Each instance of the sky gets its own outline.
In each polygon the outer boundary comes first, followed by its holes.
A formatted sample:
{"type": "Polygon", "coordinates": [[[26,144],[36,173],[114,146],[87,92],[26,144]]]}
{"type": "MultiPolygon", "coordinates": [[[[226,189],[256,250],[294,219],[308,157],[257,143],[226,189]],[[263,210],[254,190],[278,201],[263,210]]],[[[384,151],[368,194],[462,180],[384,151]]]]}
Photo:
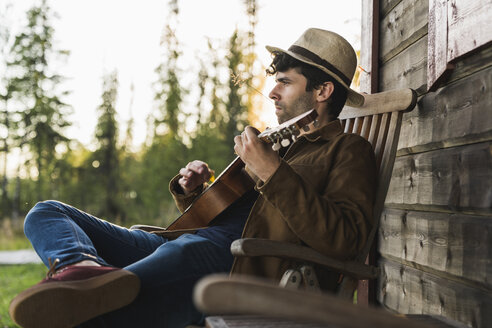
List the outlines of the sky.
{"type": "MultiPolygon", "coordinates": [[[[161,61],[160,39],[168,14],[168,0],[47,0],[50,6],[60,17],[52,22],[55,28],[55,47],[71,51],[66,63],[59,66],[59,72],[67,78],[63,86],[72,93],[64,100],[74,108],[69,120],[74,123],[65,134],[69,137],[77,139],[90,149],[93,142],[94,129],[97,121],[96,109],[101,102],[102,86],[102,76],[117,69],[119,79],[117,107],[121,131],[125,131],[125,125],[130,116],[130,106],[135,120],[134,141],[136,147],[144,141],[146,130],[145,120],[153,105],[153,90],[151,85],[156,79],[154,71],[161,61]],[[133,83],[134,89],[133,98],[130,90],[133,83]]],[[[360,22],[361,0],[346,0],[342,1],[328,0],[258,0],[258,22],[256,30],[257,55],[264,67],[269,65],[271,58],[264,45],[270,45],[288,48],[308,27],[315,27],[334,31],[345,37],[357,51],[360,47],[360,22]]],[[[236,27],[244,30],[247,22],[243,0],[179,0],[180,9],[177,35],[183,51],[184,62],[191,64],[186,70],[191,72],[197,57],[205,55],[207,37],[225,42],[236,27]]],[[[0,10],[7,3],[13,4],[9,21],[15,25],[25,22],[25,11],[39,0],[0,0],[0,10]]],[[[266,105],[262,117],[268,123],[274,121],[274,107],[266,105]]],[[[183,78],[183,82],[191,89],[196,88],[196,73],[183,78]]],[[[273,84],[271,77],[262,93],[267,95],[273,84]]]]}

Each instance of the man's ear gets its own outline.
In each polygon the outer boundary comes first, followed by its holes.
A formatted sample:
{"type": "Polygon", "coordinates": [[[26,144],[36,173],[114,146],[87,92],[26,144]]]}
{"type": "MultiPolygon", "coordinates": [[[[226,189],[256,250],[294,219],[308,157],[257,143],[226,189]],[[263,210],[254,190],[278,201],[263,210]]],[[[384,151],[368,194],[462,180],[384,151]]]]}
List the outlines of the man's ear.
{"type": "Polygon", "coordinates": [[[334,91],[334,84],[331,82],[327,82],[324,82],[318,90],[317,88],[316,100],[319,102],[324,102],[328,100],[334,91]]]}

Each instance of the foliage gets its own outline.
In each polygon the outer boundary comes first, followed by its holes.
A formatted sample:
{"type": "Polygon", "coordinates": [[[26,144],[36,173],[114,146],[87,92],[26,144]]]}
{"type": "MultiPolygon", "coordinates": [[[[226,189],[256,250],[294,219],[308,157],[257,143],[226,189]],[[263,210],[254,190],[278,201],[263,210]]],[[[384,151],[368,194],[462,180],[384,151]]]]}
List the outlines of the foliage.
{"type": "Polygon", "coordinates": [[[53,16],[46,0],[42,1],[27,12],[28,25],[17,35],[7,38],[9,28],[0,29],[1,51],[7,50],[9,61],[5,64],[10,73],[0,83],[0,143],[2,159],[6,160],[6,153],[17,151],[22,159],[15,175],[8,180],[6,172],[0,172],[5,182],[2,192],[5,202],[0,203],[0,219],[22,217],[38,201],[45,199],[57,199],[109,220],[127,225],[139,223],[166,225],[179,215],[168,190],[168,182],[191,160],[200,159],[206,162],[219,174],[234,158],[233,137],[241,132],[248,123],[255,108],[255,75],[258,69],[254,52],[254,30],[256,23],[256,0],[244,1],[249,24],[249,31],[236,30],[223,43],[209,39],[209,51],[200,55],[196,87],[199,94],[194,112],[184,111],[190,92],[182,83],[184,67],[179,39],[179,11],[178,0],[169,0],[169,12],[161,40],[162,52],[161,64],[155,68],[156,80],[153,85],[155,107],[148,119],[148,136],[146,142],[137,148],[132,143],[132,118],[128,122],[124,135],[119,134],[117,101],[119,92],[117,71],[104,76],[100,105],[97,109],[98,121],[94,135],[94,149],[89,149],[75,140],[67,140],[63,130],[71,124],[68,118],[70,106],[64,103],[63,79],[52,67],[51,63],[55,58],[67,56],[68,52],[55,49],[53,45],[55,32],[50,22],[53,16]]]}
{"type": "MultiPolygon", "coordinates": [[[[102,101],[97,110],[99,116],[95,132],[97,148],[91,156],[89,160],[93,169],[92,176],[96,179],[92,182],[102,193],[98,193],[97,197],[100,201],[97,215],[117,219],[122,219],[123,212],[119,203],[120,189],[120,151],[117,144],[118,140],[118,124],[116,118],[116,104],[118,85],[117,71],[104,76],[103,86],[102,101]]],[[[98,202],[94,198],[93,202],[98,202]]]]}
{"type": "Polygon", "coordinates": [[[179,82],[179,76],[180,72],[178,65],[181,54],[179,46],[179,42],[176,36],[177,21],[177,17],[179,13],[178,0],[170,0],[169,5],[170,13],[168,19],[168,23],[165,27],[161,43],[164,47],[164,59],[159,66],[155,70],[158,76],[158,80],[154,84],[156,91],[154,98],[157,104],[158,109],[154,124],[155,129],[154,133],[157,137],[165,134],[169,134],[174,137],[178,137],[180,125],[179,120],[180,107],[183,100],[184,89],[179,82]]]}
{"type": "Polygon", "coordinates": [[[41,4],[30,9],[27,13],[28,22],[26,27],[17,35],[10,51],[11,59],[7,65],[13,73],[8,82],[9,87],[13,90],[12,95],[17,102],[20,120],[18,122],[16,139],[21,149],[26,148],[31,156],[27,160],[35,166],[33,177],[37,182],[36,190],[38,197],[52,190],[50,173],[56,164],[55,149],[60,143],[65,143],[69,140],[63,135],[63,130],[70,125],[66,118],[68,114],[67,110],[69,106],[62,101],[63,96],[67,92],[58,90],[63,78],[52,71],[52,62],[55,56],[67,55],[66,51],[54,49],[52,41],[54,30],[50,22],[51,15],[49,7],[45,0],[41,4]]]}

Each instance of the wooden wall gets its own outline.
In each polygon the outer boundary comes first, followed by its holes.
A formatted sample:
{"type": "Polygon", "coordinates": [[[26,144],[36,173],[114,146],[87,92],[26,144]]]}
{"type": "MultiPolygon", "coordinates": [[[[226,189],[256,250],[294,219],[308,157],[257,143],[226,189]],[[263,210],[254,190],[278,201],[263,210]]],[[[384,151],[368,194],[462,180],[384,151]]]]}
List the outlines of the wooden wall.
{"type": "Polygon", "coordinates": [[[383,273],[378,282],[377,297],[380,303],[396,312],[440,315],[472,327],[492,327],[492,46],[487,46],[456,62],[452,73],[436,92],[427,92],[428,0],[380,0],[379,7],[379,91],[410,87],[418,91],[419,99],[416,109],[404,116],[397,156],[382,218],[378,241],[379,263],[383,273]]]}

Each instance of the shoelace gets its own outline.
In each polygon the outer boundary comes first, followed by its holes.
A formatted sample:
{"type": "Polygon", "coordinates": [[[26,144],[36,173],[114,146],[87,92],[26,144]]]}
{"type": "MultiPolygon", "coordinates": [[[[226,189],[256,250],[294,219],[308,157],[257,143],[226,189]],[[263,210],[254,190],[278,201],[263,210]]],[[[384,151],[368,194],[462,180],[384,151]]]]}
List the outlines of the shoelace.
{"type": "Polygon", "coordinates": [[[56,273],[56,265],[60,262],[59,258],[56,258],[53,263],[52,261],[51,258],[52,257],[48,258],[49,265],[49,269],[47,273],[47,277],[50,278],[56,273]]]}

